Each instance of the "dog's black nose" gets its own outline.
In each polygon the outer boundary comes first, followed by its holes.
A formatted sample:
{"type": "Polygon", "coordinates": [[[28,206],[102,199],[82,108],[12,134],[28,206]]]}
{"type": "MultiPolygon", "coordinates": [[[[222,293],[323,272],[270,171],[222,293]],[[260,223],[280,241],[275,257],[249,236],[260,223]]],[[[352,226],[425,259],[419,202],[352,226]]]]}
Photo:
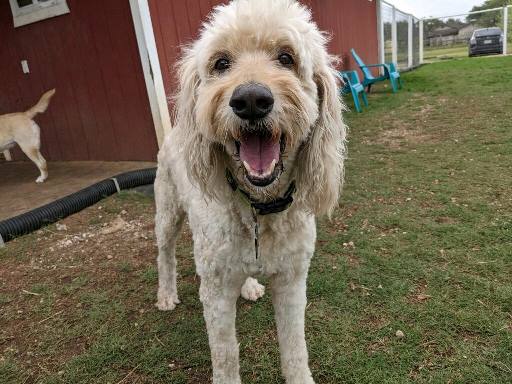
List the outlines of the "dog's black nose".
{"type": "Polygon", "coordinates": [[[229,104],[236,115],[245,120],[252,120],[264,118],[266,116],[272,111],[274,103],[274,98],[269,88],[260,84],[251,83],[238,86],[234,91],[230,100],[229,104]]]}

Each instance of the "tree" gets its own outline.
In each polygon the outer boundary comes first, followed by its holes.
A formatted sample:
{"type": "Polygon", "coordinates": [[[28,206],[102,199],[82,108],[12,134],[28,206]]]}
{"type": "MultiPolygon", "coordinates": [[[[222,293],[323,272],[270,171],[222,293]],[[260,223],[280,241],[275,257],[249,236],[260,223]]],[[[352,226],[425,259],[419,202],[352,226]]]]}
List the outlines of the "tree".
{"type": "MultiPolygon", "coordinates": [[[[496,11],[494,12],[489,12],[470,15],[467,17],[467,21],[472,23],[481,27],[494,27],[498,26],[502,27],[503,21],[503,11],[496,11]]],[[[512,5],[512,0],[487,0],[480,6],[474,6],[471,10],[471,12],[482,11],[484,10],[502,7],[509,5],[512,5]]]]}
{"type": "Polygon", "coordinates": [[[454,28],[458,30],[466,25],[462,20],[450,18],[446,20],[440,19],[431,19],[426,21],[424,25],[424,29],[426,37],[434,35],[434,31],[444,27],[449,27],[454,28]]]}

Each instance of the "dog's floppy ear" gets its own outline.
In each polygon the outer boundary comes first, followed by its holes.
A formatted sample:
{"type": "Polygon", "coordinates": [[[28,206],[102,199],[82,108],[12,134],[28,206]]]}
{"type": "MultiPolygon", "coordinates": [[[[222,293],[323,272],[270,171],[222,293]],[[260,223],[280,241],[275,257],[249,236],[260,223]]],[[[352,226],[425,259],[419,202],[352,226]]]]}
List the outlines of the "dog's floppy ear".
{"type": "Polygon", "coordinates": [[[183,149],[187,154],[186,159],[186,165],[188,177],[191,182],[202,190],[204,194],[208,194],[214,197],[215,191],[206,187],[219,176],[217,164],[219,160],[216,157],[216,153],[213,149],[214,144],[206,138],[200,126],[196,116],[196,108],[198,97],[198,88],[201,83],[196,55],[192,48],[184,49],[184,53],[177,65],[177,69],[179,85],[175,99],[174,120],[175,129],[179,131],[176,138],[180,141],[183,149]]]}
{"type": "Polygon", "coordinates": [[[191,130],[196,128],[195,117],[195,112],[194,110],[197,98],[197,88],[200,82],[199,72],[198,74],[197,64],[191,49],[186,49],[182,57],[177,63],[176,67],[178,76],[178,90],[175,97],[175,109],[174,111],[176,123],[191,130]]]}
{"type": "Polygon", "coordinates": [[[343,180],[343,164],[344,160],[346,128],[342,117],[343,105],[338,87],[338,73],[331,67],[332,58],[328,64],[321,66],[314,72],[314,79],[317,87],[319,108],[319,116],[301,150],[297,178],[297,188],[301,200],[310,211],[318,215],[329,214],[337,204],[343,180]]]}

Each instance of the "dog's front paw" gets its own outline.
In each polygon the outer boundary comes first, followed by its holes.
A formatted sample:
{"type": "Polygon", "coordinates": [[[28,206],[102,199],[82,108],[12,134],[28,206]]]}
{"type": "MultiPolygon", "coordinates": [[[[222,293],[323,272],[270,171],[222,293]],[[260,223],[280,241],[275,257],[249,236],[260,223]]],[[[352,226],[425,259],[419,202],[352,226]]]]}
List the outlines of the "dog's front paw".
{"type": "Polygon", "coordinates": [[[265,292],[265,288],[263,285],[259,284],[257,280],[253,278],[249,277],[246,281],[242,287],[241,291],[241,295],[244,299],[252,301],[256,301],[263,296],[265,292]]]}
{"type": "Polygon", "coordinates": [[[315,384],[315,382],[311,375],[308,368],[307,372],[302,373],[304,374],[295,375],[291,378],[287,378],[286,383],[287,384],[315,384]]]}
{"type": "Polygon", "coordinates": [[[296,381],[292,381],[288,382],[288,381],[285,383],[290,384],[315,384],[315,381],[310,377],[304,377],[303,379],[299,379],[296,381]]]}
{"type": "Polygon", "coordinates": [[[39,176],[36,180],[36,183],[43,183],[46,179],[47,178],[43,176],[39,176]]]}
{"type": "Polygon", "coordinates": [[[170,294],[166,293],[164,294],[159,292],[157,298],[157,303],[155,304],[159,310],[164,311],[170,311],[175,309],[176,305],[180,303],[180,301],[178,298],[177,294],[170,294]]]}

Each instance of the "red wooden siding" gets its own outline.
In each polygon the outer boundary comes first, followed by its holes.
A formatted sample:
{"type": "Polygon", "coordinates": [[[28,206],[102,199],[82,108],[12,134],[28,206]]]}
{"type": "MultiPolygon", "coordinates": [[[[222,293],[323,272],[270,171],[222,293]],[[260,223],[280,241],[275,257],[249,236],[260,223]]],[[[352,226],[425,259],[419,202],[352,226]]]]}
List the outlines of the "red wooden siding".
{"type": "Polygon", "coordinates": [[[180,53],[180,47],[193,41],[198,36],[198,32],[201,25],[214,6],[224,3],[228,3],[228,0],[149,0],[149,4],[161,69],[163,77],[166,94],[170,96],[174,94],[176,79],[173,73],[175,63],[180,53]]]}
{"type": "MultiPolygon", "coordinates": [[[[322,30],[329,32],[333,36],[329,46],[330,52],[342,58],[344,69],[355,68],[352,58],[348,55],[351,48],[355,48],[363,58],[369,62],[378,62],[378,46],[376,1],[360,0],[305,0],[302,2],[312,9],[314,19],[322,30]]],[[[214,5],[229,1],[209,0],[149,0],[150,9],[164,82],[167,95],[173,95],[175,87],[176,80],[173,74],[173,67],[180,51],[180,45],[187,44],[197,37],[198,29],[214,5]]]]}
{"type": "Polygon", "coordinates": [[[0,114],[25,110],[37,101],[44,91],[53,88],[58,89],[48,112],[36,118],[41,127],[43,155],[50,160],[155,160],[157,151],[157,142],[148,99],[128,0],[67,0],[72,13],[14,29],[9,1],[0,1],[0,114]],[[26,75],[22,73],[20,62],[23,58],[29,61],[30,73],[26,75]]]}
{"type": "Polygon", "coordinates": [[[378,34],[376,1],[362,0],[309,0],[304,2],[309,4],[313,12],[313,16],[320,29],[329,33],[332,39],[329,45],[330,52],[338,56],[342,59],[342,63],[343,69],[353,69],[357,67],[350,53],[350,49],[355,48],[359,55],[368,63],[378,63],[378,34]]]}

